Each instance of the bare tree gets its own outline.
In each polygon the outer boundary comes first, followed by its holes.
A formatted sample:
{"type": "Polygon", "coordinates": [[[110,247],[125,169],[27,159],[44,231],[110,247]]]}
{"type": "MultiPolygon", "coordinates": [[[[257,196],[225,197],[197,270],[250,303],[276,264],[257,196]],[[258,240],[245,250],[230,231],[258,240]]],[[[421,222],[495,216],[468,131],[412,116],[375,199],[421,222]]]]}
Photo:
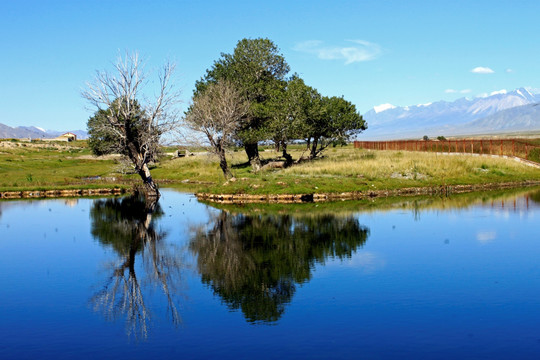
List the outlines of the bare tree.
{"type": "Polygon", "coordinates": [[[145,194],[149,197],[159,197],[159,190],[152,178],[148,167],[148,163],[157,159],[160,137],[166,132],[171,130],[179,118],[177,108],[180,93],[175,88],[171,81],[175,65],[168,62],[163,66],[158,76],[158,84],[154,97],[147,97],[143,91],[148,84],[142,63],[137,53],[120,56],[114,66],[114,73],[103,71],[97,71],[95,79],[92,83],[87,83],[87,89],[81,94],[96,111],[95,116],[90,119],[88,125],[91,138],[95,143],[107,144],[99,149],[101,153],[120,153],[127,157],[143,181],[145,194]]]}
{"type": "Polygon", "coordinates": [[[185,118],[185,123],[189,129],[203,133],[206,137],[211,146],[214,153],[219,157],[220,165],[224,175],[227,179],[233,176],[228,166],[226,158],[226,147],[233,141],[236,134],[241,125],[242,119],[247,115],[249,108],[249,104],[234,87],[232,83],[226,80],[221,80],[208,86],[205,91],[194,96],[192,105],[188,114],[185,118]]]}

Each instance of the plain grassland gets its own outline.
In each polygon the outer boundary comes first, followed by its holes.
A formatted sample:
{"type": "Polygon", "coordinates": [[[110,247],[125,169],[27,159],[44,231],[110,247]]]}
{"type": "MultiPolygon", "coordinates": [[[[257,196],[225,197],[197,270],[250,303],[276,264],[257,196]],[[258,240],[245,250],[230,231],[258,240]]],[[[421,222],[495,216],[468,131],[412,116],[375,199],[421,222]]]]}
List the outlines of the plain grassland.
{"type": "MultiPolygon", "coordinates": [[[[540,180],[540,170],[508,159],[472,156],[450,156],[430,153],[389,151],[367,151],[348,146],[327,149],[323,158],[312,161],[305,161],[285,169],[271,166],[255,174],[246,163],[247,159],[243,151],[231,152],[228,157],[236,181],[225,181],[216,158],[210,155],[200,154],[183,158],[173,158],[167,155],[150,171],[161,186],[172,185],[187,191],[230,194],[286,194],[331,193],[433,186],[515,182],[530,180],[540,180]]],[[[0,147],[0,191],[19,190],[30,190],[130,186],[138,181],[137,177],[119,170],[123,167],[117,159],[98,160],[92,157],[84,141],[71,144],[43,144],[38,147],[21,144],[9,147],[0,147]]],[[[267,163],[279,159],[279,153],[268,148],[260,154],[267,163]]],[[[295,160],[308,153],[301,146],[294,146],[291,152],[295,160]]]]}

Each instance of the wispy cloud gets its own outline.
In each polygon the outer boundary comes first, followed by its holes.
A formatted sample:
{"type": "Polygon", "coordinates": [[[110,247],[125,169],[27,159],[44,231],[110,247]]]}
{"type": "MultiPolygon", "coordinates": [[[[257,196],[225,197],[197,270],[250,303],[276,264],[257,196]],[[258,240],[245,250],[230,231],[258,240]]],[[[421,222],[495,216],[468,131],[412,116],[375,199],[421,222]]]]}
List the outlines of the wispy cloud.
{"type": "Polygon", "coordinates": [[[466,94],[471,93],[472,90],[470,89],[457,90],[453,89],[447,89],[446,88],[445,93],[449,94],[453,94],[457,93],[462,94],[466,94]]]}
{"type": "Polygon", "coordinates": [[[494,95],[505,94],[507,93],[507,90],[506,89],[502,89],[500,90],[491,92],[490,95],[490,96],[494,95]]]}
{"type": "Polygon", "coordinates": [[[321,41],[313,40],[311,41],[307,41],[297,44],[294,48],[294,50],[311,54],[315,54],[319,59],[326,60],[345,60],[346,65],[354,63],[372,60],[381,55],[381,47],[377,44],[362,40],[345,40],[351,46],[336,46],[326,45],[321,41]]]}
{"type": "Polygon", "coordinates": [[[481,74],[488,74],[495,73],[493,72],[495,71],[488,67],[476,67],[471,70],[472,73],[481,74]]]}
{"type": "Polygon", "coordinates": [[[505,71],[507,72],[505,73],[512,73],[515,71],[513,69],[509,68],[508,67],[505,71]]]}

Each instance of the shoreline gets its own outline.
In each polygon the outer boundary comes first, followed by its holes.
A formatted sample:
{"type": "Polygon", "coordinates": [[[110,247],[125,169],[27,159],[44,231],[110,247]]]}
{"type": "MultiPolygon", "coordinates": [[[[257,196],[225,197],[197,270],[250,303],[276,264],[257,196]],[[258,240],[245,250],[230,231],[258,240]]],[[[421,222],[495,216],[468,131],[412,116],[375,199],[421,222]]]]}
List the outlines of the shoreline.
{"type": "Polygon", "coordinates": [[[531,180],[527,181],[498,183],[454,185],[446,185],[422,187],[414,187],[389,190],[373,190],[353,192],[331,193],[296,194],[264,195],[238,194],[222,194],[196,193],[195,196],[200,200],[216,203],[229,204],[254,203],[304,203],[334,201],[357,200],[381,197],[401,197],[424,195],[446,195],[466,193],[480,191],[485,191],[509,189],[524,187],[540,186],[540,180],[531,180]]]}
{"type": "Polygon", "coordinates": [[[17,191],[8,191],[0,192],[0,199],[21,199],[34,198],[38,199],[43,198],[53,198],[76,197],[96,196],[105,195],[120,195],[128,193],[127,188],[98,188],[96,189],[66,189],[44,190],[39,190],[31,191],[33,190],[17,191]]]}
{"type": "MultiPolygon", "coordinates": [[[[540,180],[526,180],[528,181],[476,184],[443,185],[420,187],[410,187],[394,189],[357,191],[336,193],[329,192],[323,193],[289,194],[228,194],[194,193],[198,200],[219,203],[230,204],[253,203],[301,203],[355,200],[383,197],[402,197],[424,195],[448,195],[482,191],[500,190],[540,186],[540,180]]],[[[64,198],[69,197],[89,197],[107,195],[124,195],[130,193],[130,189],[117,187],[117,188],[71,189],[37,190],[11,191],[0,191],[0,200],[16,199],[64,198]]]]}

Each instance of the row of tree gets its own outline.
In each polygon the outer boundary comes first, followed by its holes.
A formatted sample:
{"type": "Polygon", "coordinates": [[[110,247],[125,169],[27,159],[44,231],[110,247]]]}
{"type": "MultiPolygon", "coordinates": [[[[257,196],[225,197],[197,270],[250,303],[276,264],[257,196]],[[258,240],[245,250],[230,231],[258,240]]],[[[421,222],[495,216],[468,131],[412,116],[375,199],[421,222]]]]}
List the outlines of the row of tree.
{"type": "Polygon", "coordinates": [[[232,176],[228,168],[225,156],[226,147],[233,144],[244,147],[250,163],[255,171],[262,166],[257,145],[262,141],[271,141],[281,150],[287,167],[293,163],[293,159],[287,151],[287,147],[292,141],[301,140],[305,141],[309,149],[309,158],[313,159],[330,144],[344,143],[352,136],[366,129],[367,125],[356,109],[355,105],[341,97],[324,97],[315,89],[309,86],[296,74],[286,77],[291,69],[272,40],[259,38],[240,40],[232,54],[222,54],[202,79],[197,82],[193,97],[193,102],[187,112],[185,122],[193,130],[203,132],[219,157],[221,167],[226,178],[232,176]]]}
{"type": "Polygon", "coordinates": [[[118,60],[115,73],[99,72],[83,95],[97,111],[88,121],[89,144],[95,154],[121,153],[129,160],[143,181],[145,194],[159,198],[159,191],[150,174],[148,163],[157,159],[161,135],[180,126],[181,121],[190,130],[202,133],[220,160],[220,165],[226,178],[232,177],[225,156],[226,150],[230,145],[243,146],[254,171],[262,167],[257,145],[263,141],[271,141],[281,150],[287,167],[293,163],[293,158],[286,150],[291,141],[302,140],[306,142],[310,159],[316,158],[329,144],[344,143],[352,136],[366,129],[366,124],[352,103],[341,97],[326,97],[308,85],[297,75],[287,76],[291,69],[272,40],[259,38],[239,41],[232,54],[222,54],[202,79],[196,82],[191,106],[183,116],[178,112],[179,94],[170,78],[175,67],[167,63],[160,74],[157,95],[152,98],[146,97],[142,90],[146,81],[138,55],[129,55],[118,60]]]}

